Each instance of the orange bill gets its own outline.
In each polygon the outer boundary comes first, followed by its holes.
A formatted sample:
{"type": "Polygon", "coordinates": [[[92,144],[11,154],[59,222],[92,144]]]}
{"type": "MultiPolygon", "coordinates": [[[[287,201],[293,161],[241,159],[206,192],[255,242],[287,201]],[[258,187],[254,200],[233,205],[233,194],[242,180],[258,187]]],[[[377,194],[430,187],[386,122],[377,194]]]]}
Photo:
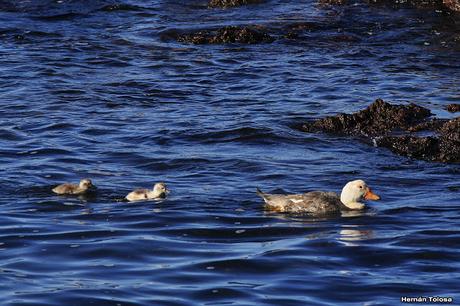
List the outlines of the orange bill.
{"type": "Polygon", "coordinates": [[[369,200],[380,200],[380,197],[372,192],[370,188],[369,188],[367,192],[364,196],[364,199],[369,200]]]}

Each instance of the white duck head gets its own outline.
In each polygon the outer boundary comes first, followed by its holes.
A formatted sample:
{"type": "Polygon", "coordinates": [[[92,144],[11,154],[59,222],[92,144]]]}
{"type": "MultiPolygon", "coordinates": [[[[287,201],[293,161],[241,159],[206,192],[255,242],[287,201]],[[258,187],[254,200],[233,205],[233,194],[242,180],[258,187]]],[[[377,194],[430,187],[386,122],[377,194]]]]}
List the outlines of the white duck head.
{"type": "Polygon", "coordinates": [[[153,193],[155,196],[156,197],[166,197],[166,195],[170,193],[169,189],[167,189],[167,187],[165,183],[161,182],[157,183],[153,186],[153,193]]]}
{"type": "Polygon", "coordinates": [[[341,202],[346,206],[351,209],[355,209],[357,210],[362,209],[366,206],[360,201],[367,200],[379,200],[380,198],[378,195],[374,194],[371,190],[363,180],[355,180],[349,182],[343,187],[340,198],[341,202]]]}
{"type": "Polygon", "coordinates": [[[92,188],[95,186],[91,183],[93,182],[89,179],[82,179],[79,183],[79,188],[86,190],[90,188],[92,188]]]}

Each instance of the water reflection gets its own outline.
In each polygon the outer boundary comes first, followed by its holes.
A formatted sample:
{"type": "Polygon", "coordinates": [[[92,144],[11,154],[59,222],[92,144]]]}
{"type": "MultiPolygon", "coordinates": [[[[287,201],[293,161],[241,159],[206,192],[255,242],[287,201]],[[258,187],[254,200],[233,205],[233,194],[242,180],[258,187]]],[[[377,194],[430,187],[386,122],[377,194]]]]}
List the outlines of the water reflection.
{"type": "Polygon", "coordinates": [[[359,241],[363,241],[368,240],[374,237],[374,235],[373,230],[367,229],[365,230],[361,229],[360,230],[358,225],[343,225],[340,230],[338,240],[347,246],[356,246],[360,245],[359,241]]]}

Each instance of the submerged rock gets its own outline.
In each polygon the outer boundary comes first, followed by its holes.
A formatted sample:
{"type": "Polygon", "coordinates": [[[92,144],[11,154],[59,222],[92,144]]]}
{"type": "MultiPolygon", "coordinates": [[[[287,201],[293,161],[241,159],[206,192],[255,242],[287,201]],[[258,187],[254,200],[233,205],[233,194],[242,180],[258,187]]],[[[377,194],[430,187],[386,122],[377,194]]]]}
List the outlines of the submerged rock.
{"type": "Polygon", "coordinates": [[[232,43],[251,44],[272,42],[274,39],[267,33],[261,29],[253,27],[243,26],[244,27],[234,26],[228,26],[215,30],[205,30],[189,34],[182,34],[176,39],[180,42],[183,42],[197,44],[225,44],[232,43]]]}
{"type": "Polygon", "coordinates": [[[372,137],[376,145],[387,148],[398,154],[414,158],[432,161],[456,163],[460,162],[460,117],[450,120],[435,119],[427,120],[431,115],[430,110],[415,104],[403,105],[391,105],[378,98],[374,103],[362,111],[352,114],[341,114],[320,119],[303,124],[300,129],[306,132],[325,132],[329,134],[372,137]],[[423,131],[431,131],[433,136],[417,136],[414,132],[423,131]]]}
{"type": "Polygon", "coordinates": [[[450,104],[446,107],[447,111],[454,113],[455,112],[460,112],[460,104],[450,104]]]}
{"type": "Polygon", "coordinates": [[[218,7],[223,8],[235,7],[244,5],[253,4],[257,4],[263,2],[262,0],[211,0],[208,5],[210,8],[214,8],[218,7]]]}

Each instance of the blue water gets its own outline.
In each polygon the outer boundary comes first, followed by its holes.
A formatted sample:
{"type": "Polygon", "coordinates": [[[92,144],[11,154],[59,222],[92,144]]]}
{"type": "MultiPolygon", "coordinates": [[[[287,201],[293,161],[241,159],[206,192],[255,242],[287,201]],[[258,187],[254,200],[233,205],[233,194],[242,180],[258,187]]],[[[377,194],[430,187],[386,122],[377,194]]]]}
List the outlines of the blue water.
{"type": "Polygon", "coordinates": [[[437,116],[450,118],[444,107],[460,100],[460,18],[440,12],[353,4],[340,7],[323,7],[312,1],[268,1],[263,4],[224,10],[207,8],[206,1],[0,1],[0,164],[2,181],[0,191],[0,305],[399,305],[401,296],[450,296],[459,304],[460,252],[460,166],[412,160],[349,138],[303,133],[291,128],[296,123],[333,114],[361,110],[377,98],[394,103],[415,102],[432,110],[437,116]],[[365,212],[327,219],[267,213],[254,188],[279,192],[303,192],[316,189],[339,191],[348,180],[363,178],[383,199],[365,212]],[[275,32],[290,24],[308,22],[316,26],[301,33],[298,39],[280,39],[268,44],[244,45],[194,45],[175,42],[171,34],[229,25],[260,24],[275,32]],[[162,202],[123,203],[118,201],[135,187],[149,187],[156,181],[165,181],[173,193],[162,202]],[[53,195],[50,189],[61,182],[76,182],[89,176],[100,190],[95,198],[72,198],[53,195]]]}

